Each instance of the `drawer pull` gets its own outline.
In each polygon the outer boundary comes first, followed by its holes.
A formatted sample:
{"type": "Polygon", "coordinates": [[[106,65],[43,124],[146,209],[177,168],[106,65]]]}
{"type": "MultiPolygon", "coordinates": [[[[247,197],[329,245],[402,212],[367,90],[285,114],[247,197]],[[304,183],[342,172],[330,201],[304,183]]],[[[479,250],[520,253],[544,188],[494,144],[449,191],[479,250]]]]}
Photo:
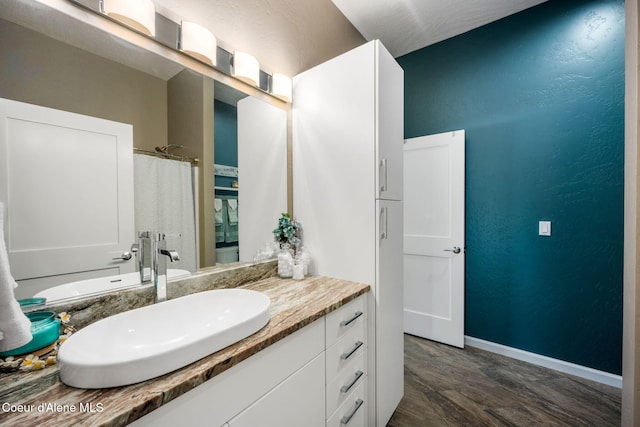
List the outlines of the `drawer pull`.
{"type": "Polygon", "coordinates": [[[349,391],[358,381],[361,377],[362,377],[363,373],[362,371],[357,371],[355,374],[354,378],[351,383],[342,386],[340,390],[343,394],[349,391]]]}
{"type": "Polygon", "coordinates": [[[364,403],[362,399],[358,399],[356,402],[354,407],[350,414],[343,416],[340,421],[341,425],[347,425],[351,420],[356,413],[363,404],[364,403]]]}
{"type": "Polygon", "coordinates": [[[355,314],[351,319],[343,321],[340,324],[341,327],[345,327],[347,326],[363,315],[363,311],[359,311],[355,313],[355,314]]]}
{"type": "Polygon", "coordinates": [[[341,355],[341,359],[345,360],[352,356],[363,344],[363,342],[359,341],[357,341],[354,346],[350,351],[346,352],[341,355]]]}

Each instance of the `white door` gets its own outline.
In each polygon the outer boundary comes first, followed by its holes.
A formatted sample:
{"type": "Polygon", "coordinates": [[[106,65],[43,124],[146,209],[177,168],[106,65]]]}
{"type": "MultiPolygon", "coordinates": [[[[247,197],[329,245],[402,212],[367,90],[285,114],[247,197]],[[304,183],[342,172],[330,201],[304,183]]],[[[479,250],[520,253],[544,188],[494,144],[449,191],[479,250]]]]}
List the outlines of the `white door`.
{"type": "Polygon", "coordinates": [[[118,258],[134,243],[132,126],[128,125],[0,98],[0,199],[6,204],[5,235],[12,276],[22,284],[18,289],[27,297],[55,283],[48,284],[40,278],[56,276],[57,280],[71,273],[84,273],[98,270],[108,274],[132,272],[135,268],[135,257],[127,261],[118,258]]]}
{"type": "Polygon", "coordinates": [[[464,185],[465,147],[464,130],[435,135],[406,139],[404,149],[404,252],[405,290],[404,306],[405,332],[429,339],[460,347],[464,347],[464,279],[465,251],[464,185]]]}

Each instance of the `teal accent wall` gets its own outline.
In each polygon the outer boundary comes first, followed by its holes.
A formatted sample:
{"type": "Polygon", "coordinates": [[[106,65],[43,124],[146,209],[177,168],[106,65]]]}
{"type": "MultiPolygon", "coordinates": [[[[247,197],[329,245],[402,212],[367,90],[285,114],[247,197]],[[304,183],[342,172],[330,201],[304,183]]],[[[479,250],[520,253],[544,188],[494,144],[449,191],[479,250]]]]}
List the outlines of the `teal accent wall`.
{"type": "MultiPolygon", "coordinates": [[[[214,158],[216,164],[220,164],[237,167],[238,165],[238,144],[237,121],[237,107],[215,100],[214,103],[214,158]]],[[[221,186],[230,187],[232,181],[236,180],[235,178],[223,177],[216,177],[216,185],[221,186]]]]}
{"type": "Polygon", "coordinates": [[[214,139],[215,143],[214,150],[214,156],[216,164],[221,164],[238,167],[238,152],[237,111],[236,107],[216,100],[214,103],[214,139]]]}
{"type": "Polygon", "coordinates": [[[624,95],[624,0],[553,0],[464,34],[398,58],[405,72],[405,138],[463,129],[466,133],[466,335],[616,374],[621,374],[622,334],[624,95]],[[538,220],[552,220],[552,237],[538,237],[538,220]]]}

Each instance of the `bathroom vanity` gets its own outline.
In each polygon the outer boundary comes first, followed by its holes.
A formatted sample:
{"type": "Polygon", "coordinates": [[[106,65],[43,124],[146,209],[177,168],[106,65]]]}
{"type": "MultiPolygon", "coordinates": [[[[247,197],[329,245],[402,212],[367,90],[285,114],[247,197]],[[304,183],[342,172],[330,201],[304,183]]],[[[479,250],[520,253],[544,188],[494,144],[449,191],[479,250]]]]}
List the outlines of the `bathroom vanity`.
{"type": "MultiPolygon", "coordinates": [[[[403,361],[402,320],[402,218],[398,194],[392,194],[393,177],[402,175],[377,137],[392,133],[401,157],[402,131],[401,70],[376,42],[297,78],[296,122],[291,105],[148,37],[132,32],[109,19],[66,0],[17,0],[0,3],[0,26],[18,42],[6,45],[7,56],[23,58],[8,85],[8,98],[86,115],[100,115],[84,104],[119,113],[99,118],[133,124],[134,146],[142,149],[164,144],[185,144],[185,153],[199,157],[200,267],[213,265],[215,235],[212,142],[214,96],[225,94],[225,86],[280,109],[274,148],[252,120],[258,146],[241,144],[238,166],[242,171],[242,229],[260,242],[271,238],[272,221],[282,212],[292,212],[304,219],[305,239],[317,265],[315,274],[343,278],[313,277],[297,282],[272,277],[273,263],[259,263],[247,268],[226,267],[210,275],[202,272],[174,283],[166,292],[169,299],[214,288],[240,287],[263,292],[271,299],[270,322],[257,333],[181,369],[141,383],[109,389],[85,390],[66,386],[59,381],[56,368],[0,376],[0,425],[39,426],[203,425],[236,427],[243,426],[384,425],[402,396],[403,361]],[[149,82],[149,93],[140,104],[122,103],[123,95],[144,89],[137,81],[149,82]],[[38,90],[23,68],[42,70],[47,90],[38,90]],[[343,166],[337,165],[333,146],[352,146],[356,141],[358,149],[341,158],[343,166]],[[110,69],[138,65],[113,82],[110,69]],[[326,167],[330,163],[338,184],[326,186],[326,167]],[[81,58],[94,68],[62,67],[81,58]],[[322,115],[304,101],[317,99],[322,115]],[[75,93],[82,95],[80,105],[70,105],[75,93]],[[139,111],[149,112],[149,119],[137,121],[139,111]],[[300,192],[311,179],[316,187],[300,192]],[[313,154],[317,147],[323,147],[322,156],[313,154]],[[308,128],[300,126],[308,113],[308,128]],[[103,52],[105,57],[94,58],[93,52],[103,52]],[[303,139],[308,134],[316,135],[313,141],[303,139]],[[53,50],[57,61],[48,62],[53,50]],[[294,198],[294,174],[298,190],[294,198]],[[348,236],[337,243],[335,236],[348,236]],[[253,195],[256,204],[246,204],[253,195]],[[259,238],[256,229],[267,234],[259,238]]],[[[150,304],[154,297],[145,286],[98,297],[57,303],[52,309],[71,312],[73,325],[81,329],[102,317],[150,304]]],[[[248,258],[258,249],[241,242],[248,258]]]]}
{"type": "Polygon", "coordinates": [[[271,299],[270,322],[255,334],[181,369],[151,380],[129,386],[96,390],[75,389],[62,384],[55,375],[42,376],[40,372],[13,374],[22,392],[0,392],[0,404],[8,404],[0,410],[0,425],[41,426],[118,426],[131,424],[135,426],[192,425],[228,426],[283,425],[335,425],[366,426],[366,350],[366,311],[369,285],[324,277],[311,277],[301,281],[272,277],[244,285],[242,288],[263,292],[271,299]]]}
{"type": "Polygon", "coordinates": [[[333,311],[196,388],[131,424],[138,427],[145,426],[201,425],[205,419],[205,425],[231,427],[248,426],[325,426],[339,426],[344,419],[344,425],[355,426],[365,426],[366,400],[365,392],[366,370],[364,363],[366,351],[365,326],[365,294],[333,311]]]}

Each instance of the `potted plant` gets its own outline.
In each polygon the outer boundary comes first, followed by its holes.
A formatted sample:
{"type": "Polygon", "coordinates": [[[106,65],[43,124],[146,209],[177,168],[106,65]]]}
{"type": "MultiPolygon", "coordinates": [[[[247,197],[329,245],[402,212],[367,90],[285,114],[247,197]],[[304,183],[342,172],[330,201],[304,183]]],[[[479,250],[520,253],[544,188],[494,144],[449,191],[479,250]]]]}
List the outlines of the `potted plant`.
{"type": "Polygon", "coordinates": [[[299,222],[292,219],[288,213],[283,213],[278,221],[278,225],[273,231],[275,241],[279,244],[281,251],[278,257],[278,274],[282,277],[293,277],[293,260],[301,243],[300,235],[301,231],[301,226],[299,222]]]}

